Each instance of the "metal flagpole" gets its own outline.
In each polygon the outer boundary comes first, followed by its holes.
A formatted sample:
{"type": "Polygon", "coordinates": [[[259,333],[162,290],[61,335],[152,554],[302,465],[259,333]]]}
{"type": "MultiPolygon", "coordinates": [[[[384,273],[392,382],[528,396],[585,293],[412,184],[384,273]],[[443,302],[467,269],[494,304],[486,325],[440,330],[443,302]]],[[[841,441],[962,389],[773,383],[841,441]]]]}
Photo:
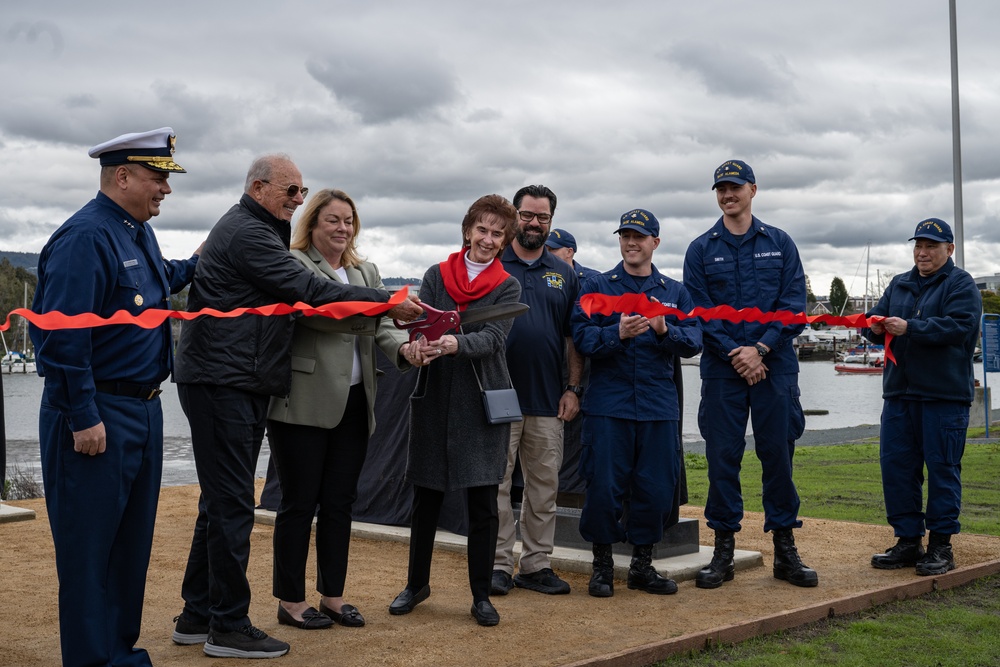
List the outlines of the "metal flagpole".
{"type": "Polygon", "coordinates": [[[953,146],[954,207],[954,218],[955,245],[954,260],[957,267],[964,268],[964,239],[961,152],[959,95],[956,13],[956,0],[949,0],[951,62],[953,146]]]}

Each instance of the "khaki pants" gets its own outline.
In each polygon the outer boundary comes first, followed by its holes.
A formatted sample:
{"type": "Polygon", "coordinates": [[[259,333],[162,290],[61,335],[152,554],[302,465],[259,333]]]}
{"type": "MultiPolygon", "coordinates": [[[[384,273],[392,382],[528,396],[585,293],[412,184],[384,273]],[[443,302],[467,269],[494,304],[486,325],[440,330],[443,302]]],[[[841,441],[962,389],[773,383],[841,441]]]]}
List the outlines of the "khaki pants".
{"type": "Polygon", "coordinates": [[[519,568],[524,575],[550,567],[549,557],[553,549],[556,520],[556,501],[559,484],[559,471],[562,463],[564,422],[556,417],[525,416],[522,422],[512,423],[506,473],[498,493],[499,527],[494,569],[513,574],[515,562],[513,552],[515,541],[515,528],[510,496],[514,467],[519,454],[524,484],[520,521],[522,545],[519,568]]]}

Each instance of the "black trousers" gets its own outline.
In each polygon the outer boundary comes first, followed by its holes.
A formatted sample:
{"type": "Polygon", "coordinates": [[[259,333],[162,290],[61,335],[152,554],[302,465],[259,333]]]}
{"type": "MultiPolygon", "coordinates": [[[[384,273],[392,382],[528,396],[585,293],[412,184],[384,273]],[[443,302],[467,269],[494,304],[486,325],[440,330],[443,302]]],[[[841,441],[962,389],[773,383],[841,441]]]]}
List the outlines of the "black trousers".
{"type": "Polygon", "coordinates": [[[317,590],[322,596],[342,597],[346,578],[351,532],[352,506],[357,497],[357,485],[367,452],[368,436],[368,414],[364,385],[360,383],[351,387],[343,417],[338,426],[328,429],[268,420],[269,442],[282,492],[273,534],[273,595],[281,600],[292,602],[304,602],[306,569],[313,517],[316,516],[317,590]]]}
{"type": "Polygon", "coordinates": [[[199,511],[182,588],[182,596],[185,600],[184,615],[194,621],[209,621],[211,628],[219,632],[230,632],[250,623],[248,615],[251,593],[246,574],[250,551],[250,536],[254,522],[254,474],[264,433],[269,397],[221,386],[189,384],[178,384],[179,400],[191,426],[193,448],[201,492],[199,511]]]}
{"type": "MultiPolygon", "coordinates": [[[[497,501],[498,485],[466,488],[469,524],[467,555],[470,587],[474,603],[489,599],[490,587],[499,524],[497,501]]],[[[414,485],[414,498],[411,519],[411,531],[407,588],[416,591],[429,583],[432,554],[438,519],[445,492],[414,485]]]]}

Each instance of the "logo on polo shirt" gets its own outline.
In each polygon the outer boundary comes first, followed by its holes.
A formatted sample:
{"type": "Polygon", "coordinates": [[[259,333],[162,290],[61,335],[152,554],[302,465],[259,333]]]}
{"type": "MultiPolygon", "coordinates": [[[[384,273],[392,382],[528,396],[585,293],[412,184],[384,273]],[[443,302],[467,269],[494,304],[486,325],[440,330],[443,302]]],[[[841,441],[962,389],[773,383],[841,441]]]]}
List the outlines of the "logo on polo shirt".
{"type": "Polygon", "coordinates": [[[548,287],[563,290],[565,284],[565,280],[562,274],[550,271],[545,273],[542,277],[545,280],[548,287]]]}

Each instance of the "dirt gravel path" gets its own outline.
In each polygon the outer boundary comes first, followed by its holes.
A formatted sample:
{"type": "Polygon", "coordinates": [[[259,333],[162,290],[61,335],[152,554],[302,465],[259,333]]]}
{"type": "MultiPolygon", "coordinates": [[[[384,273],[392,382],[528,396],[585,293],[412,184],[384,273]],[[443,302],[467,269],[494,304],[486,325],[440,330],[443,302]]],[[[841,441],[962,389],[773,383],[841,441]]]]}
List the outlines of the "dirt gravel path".
{"type": "MultiPolygon", "coordinates": [[[[627,590],[622,581],[612,599],[593,599],[586,594],[587,575],[565,573],[574,591],[568,596],[547,596],[518,589],[493,600],[503,620],[496,628],[481,628],[472,620],[464,556],[445,552],[435,553],[429,599],[408,616],[390,617],[386,607],[405,583],[407,556],[406,544],[356,539],[352,546],[346,598],[363,612],[369,624],[360,630],[338,627],[322,631],[301,631],[276,624],[276,601],[271,595],[271,527],[258,525],[253,532],[249,572],[254,598],[250,613],[255,625],[292,644],[291,652],[278,663],[287,667],[335,664],[341,667],[368,665],[560,665],[813,604],[916,579],[912,570],[882,572],[869,567],[870,555],[893,544],[890,528],[808,518],[796,537],[804,561],[819,572],[820,586],[801,590],[771,577],[772,546],[762,530],[762,515],[748,513],[737,547],[763,552],[765,566],[737,573],[736,580],[715,591],[698,590],[692,582],[681,582],[678,595],[662,597],[627,590]]],[[[57,584],[52,543],[43,499],[14,503],[37,511],[37,520],[0,525],[0,632],[0,666],[45,667],[59,664],[57,584]]],[[[199,646],[181,647],[171,643],[172,619],[181,609],[180,587],[196,511],[197,485],[162,489],[140,641],[158,666],[217,665],[235,667],[252,661],[214,660],[203,655],[199,646]]],[[[960,534],[953,540],[959,567],[1000,559],[1000,538],[960,534]]],[[[701,508],[684,507],[683,516],[700,517],[701,508]]],[[[309,577],[315,574],[314,562],[309,562],[309,577]]]]}

